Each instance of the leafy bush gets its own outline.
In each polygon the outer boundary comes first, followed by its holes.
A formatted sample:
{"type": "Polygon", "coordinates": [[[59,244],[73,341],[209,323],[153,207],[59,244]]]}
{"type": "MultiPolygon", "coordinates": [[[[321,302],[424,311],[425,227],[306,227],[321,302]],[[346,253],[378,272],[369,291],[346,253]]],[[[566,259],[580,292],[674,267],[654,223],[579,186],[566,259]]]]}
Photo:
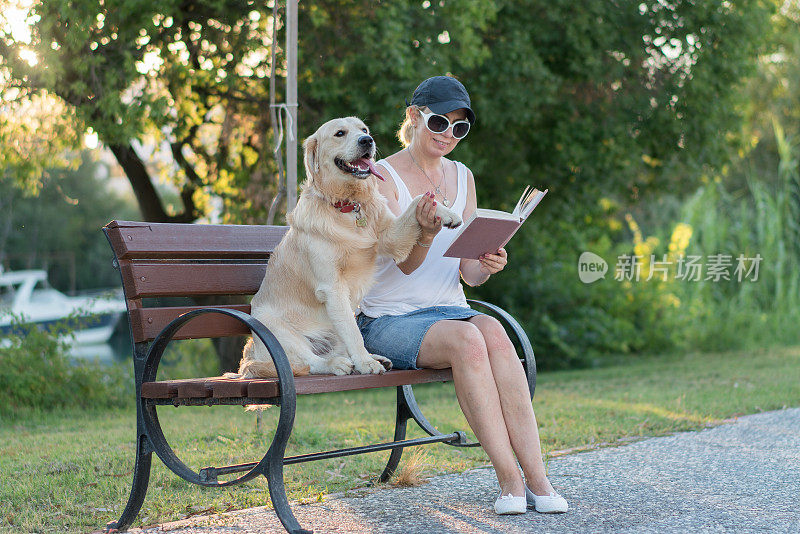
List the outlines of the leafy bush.
{"type": "Polygon", "coordinates": [[[33,324],[27,324],[16,318],[14,323],[14,334],[2,340],[0,347],[0,415],[8,415],[20,409],[51,410],[61,408],[105,408],[125,405],[133,399],[133,383],[129,370],[120,365],[101,365],[95,362],[73,361],[68,357],[68,339],[55,333],[56,329],[41,331],[33,324]]]}
{"type": "Polygon", "coordinates": [[[491,280],[482,287],[468,290],[469,296],[489,300],[509,311],[524,327],[533,343],[538,368],[546,369],[595,366],[609,355],[626,354],[653,350],[664,351],[675,347],[675,331],[676,311],[669,288],[659,281],[619,282],[614,280],[614,259],[622,254],[633,254],[636,246],[615,231],[607,230],[598,238],[591,234],[603,230],[599,226],[551,236],[544,230],[519,233],[509,245],[509,266],[506,273],[491,280]],[[582,251],[591,251],[605,259],[609,269],[604,279],[591,284],[580,282],[577,269],[578,259],[582,251]]]}
{"type": "Polygon", "coordinates": [[[196,339],[194,340],[174,340],[168,346],[159,365],[157,380],[163,380],[214,376],[220,374],[219,360],[210,339],[196,339]]]}
{"type": "Polygon", "coordinates": [[[688,325],[687,337],[693,345],[703,350],[722,350],[734,347],[751,347],[796,343],[800,340],[797,325],[800,320],[800,270],[796,259],[800,256],[800,169],[799,164],[800,144],[797,140],[785,137],[782,128],[776,122],[775,133],[779,159],[775,163],[777,172],[769,174],[747,169],[743,172],[744,184],[733,189],[719,177],[699,190],[685,206],[683,217],[696,232],[687,252],[706,255],[721,253],[761,258],[757,279],[742,283],[735,281],[710,285],[686,285],[680,297],[695,313],[695,320],[688,325]]]}

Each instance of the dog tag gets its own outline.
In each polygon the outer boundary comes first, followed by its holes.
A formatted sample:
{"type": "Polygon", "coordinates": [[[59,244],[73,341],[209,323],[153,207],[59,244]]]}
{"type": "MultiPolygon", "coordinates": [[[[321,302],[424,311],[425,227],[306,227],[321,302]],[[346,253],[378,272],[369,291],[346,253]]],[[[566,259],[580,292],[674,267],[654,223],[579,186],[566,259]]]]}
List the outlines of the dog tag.
{"type": "Polygon", "coordinates": [[[354,213],[355,217],[356,225],[358,227],[362,227],[362,228],[367,226],[367,222],[366,218],[361,212],[361,207],[359,203],[355,203],[354,213]]]}

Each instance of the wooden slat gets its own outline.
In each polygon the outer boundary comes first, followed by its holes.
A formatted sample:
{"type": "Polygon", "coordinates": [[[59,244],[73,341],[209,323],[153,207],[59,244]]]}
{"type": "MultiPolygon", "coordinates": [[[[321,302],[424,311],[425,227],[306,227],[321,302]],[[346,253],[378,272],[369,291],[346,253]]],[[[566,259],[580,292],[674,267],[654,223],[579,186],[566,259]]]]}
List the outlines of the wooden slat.
{"type": "Polygon", "coordinates": [[[104,229],[118,259],[130,259],[227,258],[264,258],[274,249],[288,230],[287,226],[247,225],[214,225],[150,223],[127,221],[112,221],[104,229]]]}
{"type": "Polygon", "coordinates": [[[142,383],[141,398],[160,399],[203,399],[211,397],[220,398],[242,398],[247,396],[247,387],[250,380],[229,379],[222,377],[172,380],[142,383]]]}
{"type": "MultiPolygon", "coordinates": [[[[247,384],[248,397],[255,398],[274,398],[279,396],[279,388],[278,379],[261,379],[259,380],[254,380],[247,384]]],[[[295,377],[295,383],[297,386],[297,380],[303,377],[295,377]]]]}
{"type": "Polygon", "coordinates": [[[392,386],[453,380],[451,368],[443,369],[396,370],[387,372],[382,375],[349,375],[339,376],[313,375],[296,378],[296,388],[298,394],[308,394],[392,386]]]}
{"type": "MultiPolygon", "coordinates": [[[[314,375],[295,377],[295,385],[297,394],[309,394],[383,387],[452,380],[452,372],[450,368],[439,370],[427,369],[390,371],[382,375],[345,375],[341,376],[325,375],[314,375]]],[[[278,396],[278,379],[263,379],[250,382],[248,389],[248,396],[254,398],[269,398],[278,396]]]]}
{"type": "Polygon", "coordinates": [[[207,380],[205,381],[187,381],[179,384],[177,390],[177,396],[179,399],[202,398],[207,398],[212,396],[212,392],[213,382],[207,380]]]}
{"type": "MultiPolygon", "coordinates": [[[[208,306],[186,306],[181,307],[141,308],[131,310],[130,314],[131,330],[134,342],[150,341],[154,339],[160,331],[176,318],[190,311],[207,307],[208,306]]],[[[206,314],[195,318],[181,328],[172,339],[188,339],[211,338],[240,335],[251,335],[248,327],[239,321],[231,317],[219,314],[206,314]]],[[[214,306],[250,313],[250,305],[246,304],[239,305],[226,305],[214,306]]]]}
{"type": "Polygon", "coordinates": [[[177,381],[160,381],[156,382],[146,382],[142,384],[141,395],[142,398],[158,399],[168,399],[177,397],[178,386],[177,381]]]}
{"type": "Polygon", "coordinates": [[[213,398],[243,398],[247,396],[248,386],[248,380],[222,380],[215,383],[213,387],[213,398]]]}
{"type": "MultiPolygon", "coordinates": [[[[193,379],[150,382],[142,384],[142,397],[152,399],[185,399],[232,398],[271,399],[279,396],[278,379],[229,379],[221,377],[193,379]]],[[[346,375],[342,376],[324,375],[315,375],[295,377],[296,394],[309,394],[394,386],[452,380],[452,369],[421,369],[419,370],[408,370],[390,371],[382,375],[346,375]]]]}
{"type": "Polygon", "coordinates": [[[135,263],[121,262],[120,267],[127,299],[164,296],[231,295],[254,295],[264,278],[266,264],[252,263],[234,264],[174,263],[135,263]]]}

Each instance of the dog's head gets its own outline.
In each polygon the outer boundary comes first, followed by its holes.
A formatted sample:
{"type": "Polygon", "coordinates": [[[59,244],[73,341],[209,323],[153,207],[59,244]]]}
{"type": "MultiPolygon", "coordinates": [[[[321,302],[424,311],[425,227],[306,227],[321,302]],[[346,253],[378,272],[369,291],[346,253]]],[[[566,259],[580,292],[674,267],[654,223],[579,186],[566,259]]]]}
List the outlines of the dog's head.
{"type": "Polygon", "coordinates": [[[354,180],[365,180],[372,174],[384,181],[372,161],[376,151],[375,143],[363,121],[355,117],[332,119],[325,123],[304,142],[305,162],[307,176],[317,183],[317,179],[322,176],[334,178],[341,181],[354,180]]]}

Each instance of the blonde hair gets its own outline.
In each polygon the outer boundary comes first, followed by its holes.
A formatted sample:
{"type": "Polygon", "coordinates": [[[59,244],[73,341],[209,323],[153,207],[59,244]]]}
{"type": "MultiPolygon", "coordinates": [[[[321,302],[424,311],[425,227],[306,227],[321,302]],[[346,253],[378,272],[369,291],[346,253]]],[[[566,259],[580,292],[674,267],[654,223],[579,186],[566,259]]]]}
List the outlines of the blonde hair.
{"type": "Polygon", "coordinates": [[[397,138],[406,149],[413,142],[414,126],[411,120],[409,110],[417,111],[420,106],[412,105],[406,108],[406,113],[405,118],[400,127],[397,133],[397,138]]]}

